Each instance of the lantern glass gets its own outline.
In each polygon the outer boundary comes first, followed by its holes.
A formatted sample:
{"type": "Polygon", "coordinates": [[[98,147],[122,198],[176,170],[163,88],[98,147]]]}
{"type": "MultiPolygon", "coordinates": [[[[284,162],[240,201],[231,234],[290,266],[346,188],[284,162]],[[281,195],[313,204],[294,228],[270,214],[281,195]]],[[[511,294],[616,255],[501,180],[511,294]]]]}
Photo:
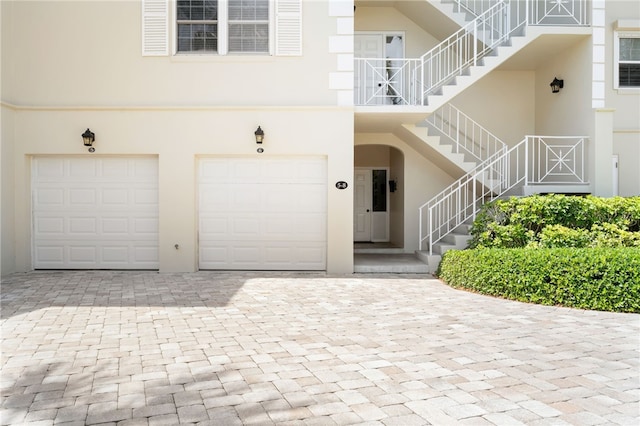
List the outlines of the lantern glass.
{"type": "Polygon", "coordinates": [[[554,79],[550,84],[551,89],[552,87],[552,93],[558,93],[563,86],[563,80],[560,80],[556,78],[554,78],[554,79]]]}
{"type": "Polygon", "coordinates": [[[82,134],[83,142],[85,146],[92,146],[92,145],[95,140],[95,134],[92,132],[87,128],[87,130],[82,134]]]}

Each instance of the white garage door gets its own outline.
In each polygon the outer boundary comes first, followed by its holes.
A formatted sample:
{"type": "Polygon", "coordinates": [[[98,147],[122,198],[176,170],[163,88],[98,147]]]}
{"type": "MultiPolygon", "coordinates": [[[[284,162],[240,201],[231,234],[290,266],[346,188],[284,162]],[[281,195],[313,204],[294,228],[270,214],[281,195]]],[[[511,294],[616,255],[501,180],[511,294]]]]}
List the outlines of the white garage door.
{"type": "Polygon", "coordinates": [[[231,158],[201,159],[199,169],[199,269],[290,270],[326,270],[326,217],[327,213],[326,160],[322,158],[273,158],[264,157],[255,159],[231,158]]]}
{"type": "Polygon", "coordinates": [[[158,159],[145,157],[118,158],[98,157],[87,158],[77,157],[37,157],[32,160],[33,259],[34,269],[158,269],[158,159]]]}

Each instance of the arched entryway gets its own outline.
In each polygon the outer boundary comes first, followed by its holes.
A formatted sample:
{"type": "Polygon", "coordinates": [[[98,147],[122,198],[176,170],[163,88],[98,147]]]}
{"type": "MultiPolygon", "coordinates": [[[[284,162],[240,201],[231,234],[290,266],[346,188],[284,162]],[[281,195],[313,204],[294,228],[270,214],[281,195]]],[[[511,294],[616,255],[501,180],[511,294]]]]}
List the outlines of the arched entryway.
{"type": "Polygon", "coordinates": [[[375,144],[367,145],[355,145],[354,152],[354,242],[384,244],[394,247],[404,248],[404,179],[405,165],[404,154],[398,149],[388,145],[375,144]]]}

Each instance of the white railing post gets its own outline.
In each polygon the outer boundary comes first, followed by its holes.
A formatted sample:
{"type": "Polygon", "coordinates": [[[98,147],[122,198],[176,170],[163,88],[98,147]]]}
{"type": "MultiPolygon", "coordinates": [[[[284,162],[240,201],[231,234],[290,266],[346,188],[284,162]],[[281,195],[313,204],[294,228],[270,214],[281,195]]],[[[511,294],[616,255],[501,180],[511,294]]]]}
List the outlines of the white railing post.
{"type": "MultiPolygon", "coordinates": [[[[478,41],[477,43],[478,37],[478,19],[474,20],[473,37],[471,41],[473,42],[473,65],[476,66],[477,64],[478,56],[477,51],[478,41]]],[[[461,64],[464,60],[463,57],[462,59],[461,57],[461,64]]]]}
{"type": "Polygon", "coordinates": [[[428,211],[428,218],[429,226],[428,224],[429,230],[429,255],[433,255],[433,232],[434,232],[433,228],[433,224],[432,211],[433,207],[430,207],[428,211]]]}
{"type": "Polygon", "coordinates": [[[526,187],[529,183],[529,135],[525,136],[525,143],[524,147],[525,151],[524,156],[525,157],[524,166],[525,185],[526,187]]]}

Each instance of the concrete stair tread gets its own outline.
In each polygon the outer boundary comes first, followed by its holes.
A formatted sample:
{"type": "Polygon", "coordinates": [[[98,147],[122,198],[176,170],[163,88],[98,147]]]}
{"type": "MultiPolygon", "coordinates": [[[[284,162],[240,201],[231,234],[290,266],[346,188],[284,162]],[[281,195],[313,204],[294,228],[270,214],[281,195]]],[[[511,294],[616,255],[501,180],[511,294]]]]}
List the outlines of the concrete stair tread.
{"type": "Polygon", "coordinates": [[[421,260],[414,254],[388,254],[384,253],[378,254],[354,254],[354,273],[423,273],[427,274],[430,273],[429,266],[421,260]]]}

